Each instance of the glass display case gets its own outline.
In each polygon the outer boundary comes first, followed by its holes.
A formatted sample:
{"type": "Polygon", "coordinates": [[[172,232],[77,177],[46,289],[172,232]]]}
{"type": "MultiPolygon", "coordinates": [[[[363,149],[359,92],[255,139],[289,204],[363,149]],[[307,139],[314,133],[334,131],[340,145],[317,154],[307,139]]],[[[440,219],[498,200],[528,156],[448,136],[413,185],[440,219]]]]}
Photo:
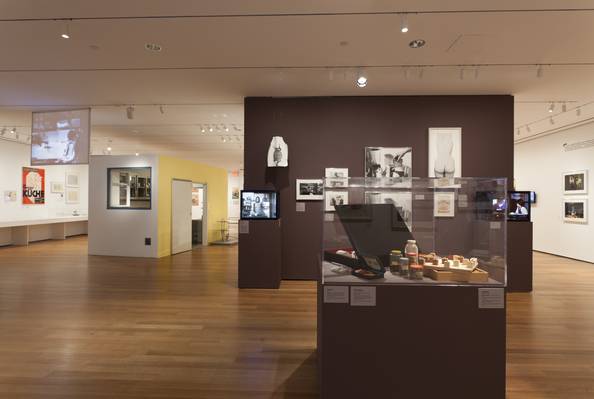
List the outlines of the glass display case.
{"type": "Polygon", "coordinates": [[[372,284],[506,286],[506,218],[507,178],[348,178],[340,188],[327,179],[326,185],[323,230],[322,267],[322,284],[372,284]]]}

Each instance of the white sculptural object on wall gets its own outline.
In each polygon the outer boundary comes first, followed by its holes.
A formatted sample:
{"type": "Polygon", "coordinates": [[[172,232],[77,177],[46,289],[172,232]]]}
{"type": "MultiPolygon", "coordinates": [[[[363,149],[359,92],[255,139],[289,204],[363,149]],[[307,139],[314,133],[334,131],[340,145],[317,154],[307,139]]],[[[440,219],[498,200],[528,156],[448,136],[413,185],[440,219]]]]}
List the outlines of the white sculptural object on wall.
{"type": "Polygon", "coordinates": [[[274,136],[271,141],[270,146],[268,152],[268,167],[288,167],[288,145],[284,141],[284,139],[280,136],[274,136]]]}

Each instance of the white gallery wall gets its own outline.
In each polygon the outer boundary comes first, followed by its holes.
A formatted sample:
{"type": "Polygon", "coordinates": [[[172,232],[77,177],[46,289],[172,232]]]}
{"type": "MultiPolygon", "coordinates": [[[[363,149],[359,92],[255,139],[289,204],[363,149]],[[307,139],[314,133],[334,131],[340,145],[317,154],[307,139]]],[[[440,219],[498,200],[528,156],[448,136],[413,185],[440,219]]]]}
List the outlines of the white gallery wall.
{"type": "Polygon", "coordinates": [[[22,167],[30,167],[30,145],[8,141],[0,140],[0,221],[15,221],[52,218],[71,215],[75,210],[81,215],[86,215],[88,207],[88,165],[54,165],[37,167],[45,170],[46,177],[45,186],[45,205],[22,205],[22,167]],[[66,172],[75,173],[79,176],[79,202],[75,204],[66,204],[65,194],[51,193],[51,182],[60,182],[65,185],[66,172]],[[16,202],[7,202],[4,197],[4,191],[16,191],[17,197],[16,202]]]}
{"type": "Polygon", "coordinates": [[[240,202],[239,198],[233,200],[233,191],[238,189],[241,190],[243,189],[244,176],[237,176],[229,172],[228,179],[228,191],[227,195],[228,201],[228,218],[233,219],[239,219],[240,215],[240,202]]]}
{"type": "Polygon", "coordinates": [[[564,130],[554,134],[517,144],[515,148],[515,160],[514,171],[517,190],[531,190],[537,192],[537,202],[532,209],[532,220],[534,224],[534,249],[541,251],[590,262],[594,262],[594,187],[593,183],[594,167],[594,147],[584,148],[566,152],[563,144],[570,144],[594,139],[594,122],[564,130]],[[588,224],[568,223],[563,220],[563,198],[588,198],[588,224]],[[563,173],[588,169],[588,195],[563,195],[563,173]]]}
{"type": "Polygon", "coordinates": [[[128,156],[110,156],[96,155],[90,157],[89,172],[90,195],[89,204],[88,245],[90,255],[145,257],[158,257],[158,208],[157,203],[158,183],[158,157],[154,155],[128,156]],[[121,167],[152,167],[151,187],[152,195],[151,209],[107,209],[107,168],[120,168],[121,167]],[[145,245],[145,238],[151,238],[151,245],[145,245]]]}

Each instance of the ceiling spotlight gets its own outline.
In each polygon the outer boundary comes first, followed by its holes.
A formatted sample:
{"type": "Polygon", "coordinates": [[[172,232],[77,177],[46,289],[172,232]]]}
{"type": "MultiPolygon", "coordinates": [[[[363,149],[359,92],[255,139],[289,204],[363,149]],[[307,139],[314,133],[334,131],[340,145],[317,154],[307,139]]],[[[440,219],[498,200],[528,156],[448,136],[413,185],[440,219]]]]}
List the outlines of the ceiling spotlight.
{"type": "Polygon", "coordinates": [[[479,67],[477,66],[474,71],[474,79],[478,79],[479,75],[480,71],[479,73],[479,67]]]}
{"type": "Polygon", "coordinates": [[[517,135],[520,136],[520,128],[517,128],[517,135]]]}
{"type": "Polygon", "coordinates": [[[139,153],[137,152],[135,152],[135,156],[138,157],[139,155],[139,153]]]}
{"type": "Polygon", "coordinates": [[[165,114],[165,107],[162,105],[160,105],[159,108],[159,110],[161,114],[165,114]]]}
{"type": "Polygon", "coordinates": [[[334,72],[333,70],[329,70],[328,73],[328,79],[331,81],[335,80],[334,79],[334,72]]]}
{"type": "Polygon", "coordinates": [[[16,135],[16,127],[14,127],[10,129],[10,133],[14,135],[15,133],[16,135]]]}
{"type": "Polygon", "coordinates": [[[566,112],[567,110],[567,106],[565,102],[563,103],[562,104],[562,112],[566,112]]]}
{"type": "Polygon", "coordinates": [[[205,134],[206,130],[201,124],[200,126],[200,130],[203,134],[204,132],[205,134]]]}
{"type": "Polygon", "coordinates": [[[135,108],[132,106],[130,106],[126,108],[126,114],[128,119],[130,120],[134,119],[134,114],[135,108]]]}
{"type": "Polygon", "coordinates": [[[531,131],[530,125],[526,125],[526,129],[529,134],[531,131]]]}
{"type": "Polygon", "coordinates": [[[112,147],[110,146],[108,146],[107,149],[108,152],[111,152],[112,151],[112,147]]]}
{"type": "Polygon", "coordinates": [[[578,107],[576,110],[576,116],[581,116],[581,107],[578,107]]]}
{"type": "Polygon", "coordinates": [[[224,130],[225,132],[229,132],[229,128],[225,125],[222,126],[224,126],[224,130]]]}
{"type": "Polygon", "coordinates": [[[241,140],[239,136],[235,136],[237,142],[238,141],[239,142],[241,140]]]}
{"type": "Polygon", "coordinates": [[[410,68],[406,67],[404,69],[404,76],[405,80],[408,80],[409,76],[409,69],[410,68]]]}
{"type": "Polygon", "coordinates": [[[464,69],[462,68],[460,68],[459,75],[459,79],[462,80],[464,79],[464,69]]]}
{"type": "Polygon", "coordinates": [[[409,47],[415,49],[423,47],[426,43],[426,41],[422,39],[414,39],[416,40],[412,40],[409,44],[409,47]]]}
{"type": "Polygon", "coordinates": [[[555,124],[555,122],[552,116],[550,118],[550,124],[553,125],[555,124]]]}
{"type": "Polygon", "coordinates": [[[367,86],[368,80],[366,76],[364,75],[362,71],[359,71],[359,72],[357,76],[356,84],[359,88],[363,88],[367,86]]]}
{"type": "Polygon", "coordinates": [[[70,39],[71,35],[70,34],[69,24],[67,23],[65,23],[62,28],[61,37],[61,38],[66,39],[70,39]]]}
{"type": "Polygon", "coordinates": [[[227,141],[225,137],[221,137],[222,141],[225,143],[227,141]]]}
{"type": "Polygon", "coordinates": [[[213,132],[213,127],[211,126],[209,126],[209,130],[208,128],[209,132],[213,132]]]}
{"type": "Polygon", "coordinates": [[[536,72],[536,77],[538,78],[542,78],[543,76],[544,71],[543,70],[543,66],[538,64],[536,72]]]}
{"type": "Polygon", "coordinates": [[[553,102],[551,102],[548,108],[548,112],[551,113],[553,113],[555,107],[555,103],[553,102]]]}
{"type": "Polygon", "coordinates": [[[410,30],[409,29],[407,18],[407,14],[405,13],[403,14],[401,14],[401,25],[400,29],[401,33],[406,33],[410,30]]]}
{"type": "Polygon", "coordinates": [[[418,72],[418,76],[420,80],[421,79],[422,80],[424,76],[424,69],[422,68],[420,68],[418,72]]]}
{"type": "Polygon", "coordinates": [[[1,135],[4,136],[6,135],[6,131],[7,131],[6,127],[3,127],[0,132],[1,135]]]}

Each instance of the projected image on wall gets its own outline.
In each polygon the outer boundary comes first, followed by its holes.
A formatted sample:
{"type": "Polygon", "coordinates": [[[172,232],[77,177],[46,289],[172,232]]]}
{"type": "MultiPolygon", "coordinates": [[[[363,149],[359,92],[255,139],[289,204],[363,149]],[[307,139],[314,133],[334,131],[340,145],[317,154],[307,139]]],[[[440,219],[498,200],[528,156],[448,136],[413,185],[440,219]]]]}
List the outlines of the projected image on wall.
{"type": "Polygon", "coordinates": [[[89,160],[90,109],[43,112],[33,112],[31,143],[31,165],[74,164],[87,164],[89,160]]]}

